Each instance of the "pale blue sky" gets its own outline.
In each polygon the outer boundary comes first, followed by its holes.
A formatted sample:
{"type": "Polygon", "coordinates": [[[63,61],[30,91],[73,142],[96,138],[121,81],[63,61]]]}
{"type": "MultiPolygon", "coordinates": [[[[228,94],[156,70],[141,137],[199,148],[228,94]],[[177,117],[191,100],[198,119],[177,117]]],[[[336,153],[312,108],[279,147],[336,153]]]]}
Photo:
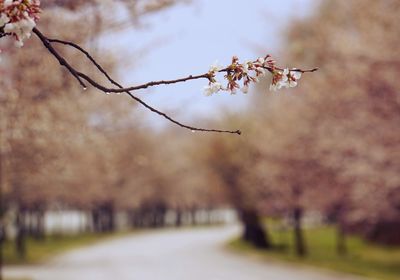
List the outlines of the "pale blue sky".
{"type": "MultiPolygon", "coordinates": [[[[283,34],[286,26],[292,19],[306,16],[312,12],[318,0],[254,0],[250,1],[230,0],[193,0],[191,5],[179,5],[146,18],[142,28],[125,29],[121,34],[115,34],[112,40],[113,47],[127,62],[126,66],[121,69],[120,76],[125,85],[132,85],[153,80],[170,79],[207,72],[210,65],[217,59],[223,65],[230,63],[232,55],[237,55],[241,60],[251,59],[269,53],[276,57],[279,53],[279,49],[284,39],[283,34]]],[[[246,106],[249,97],[239,92],[234,97],[225,92],[209,97],[204,96],[202,88],[207,84],[207,80],[199,80],[176,85],[159,87],[141,91],[135,93],[152,105],[183,121],[190,122],[197,118],[214,117],[216,113],[221,112],[221,107],[237,110],[246,106]]],[[[159,117],[142,109],[138,109],[138,113],[152,125],[170,125],[159,117]]]]}

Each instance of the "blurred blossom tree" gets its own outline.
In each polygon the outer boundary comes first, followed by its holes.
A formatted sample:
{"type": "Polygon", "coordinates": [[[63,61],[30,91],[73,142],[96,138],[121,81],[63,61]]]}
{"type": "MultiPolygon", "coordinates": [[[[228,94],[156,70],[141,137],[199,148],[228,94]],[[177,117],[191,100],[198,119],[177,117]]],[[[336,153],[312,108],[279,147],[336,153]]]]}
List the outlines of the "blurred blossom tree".
{"type": "MultiPolygon", "coordinates": [[[[399,1],[354,1],[350,2],[324,1],[315,15],[301,22],[296,22],[289,32],[286,57],[294,63],[305,65],[318,65],[325,70],[314,79],[306,81],[297,91],[301,94],[272,96],[262,99],[257,97],[251,108],[260,110],[250,117],[257,126],[255,136],[251,136],[254,145],[261,155],[259,163],[264,173],[264,195],[259,195],[260,199],[265,199],[265,209],[279,209],[289,211],[298,207],[304,210],[318,209],[338,223],[338,253],[346,253],[344,233],[351,230],[360,232],[370,239],[387,243],[400,243],[397,231],[400,224],[399,194],[400,190],[400,167],[399,98],[398,94],[400,66],[398,59],[400,52],[396,47],[399,43],[397,18],[400,8],[399,1]]],[[[294,228],[297,232],[299,227],[295,221],[294,228]]],[[[301,252],[298,242],[297,253],[301,252]]]]}
{"type": "Polygon", "coordinates": [[[312,64],[316,63],[324,68],[324,73],[307,82],[299,91],[304,93],[306,98],[306,107],[313,112],[313,136],[318,139],[314,149],[319,156],[321,164],[328,168],[340,171],[337,175],[337,181],[345,187],[338,185],[334,188],[339,194],[343,188],[347,196],[337,196],[337,203],[340,209],[345,209],[345,220],[348,227],[356,226],[368,237],[376,241],[400,243],[400,237],[394,232],[400,227],[400,210],[399,206],[400,180],[400,135],[399,128],[400,114],[399,81],[397,77],[400,72],[400,49],[396,47],[400,42],[399,34],[400,30],[397,18],[400,11],[400,3],[394,0],[384,1],[345,1],[325,1],[318,14],[302,24],[296,25],[290,33],[289,59],[297,63],[312,64]]]}
{"type": "MultiPolygon", "coordinates": [[[[139,199],[144,179],[152,176],[146,170],[139,151],[147,149],[150,137],[140,129],[130,111],[129,105],[120,98],[109,99],[106,95],[102,96],[81,93],[81,88],[76,86],[64,72],[56,71],[49,74],[49,70],[57,67],[55,61],[46,55],[42,47],[36,41],[26,41],[27,46],[22,50],[15,49],[9,42],[2,41],[1,49],[8,54],[3,57],[0,66],[1,77],[0,86],[0,157],[1,211],[2,215],[8,210],[15,209],[17,214],[16,225],[16,246],[18,254],[22,257],[25,253],[24,239],[27,233],[41,239],[44,234],[44,211],[50,207],[66,207],[92,211],[94,230],[108,231],[113,229],[114,205],[120,206],[122,198],[120,194],[132,194],[130,203],[134,205],[135,201],[139,199]],[[128,185],[133,189],[127,193],[126,189],[128,185]],[[125,190],[117,193],[116,188],[125,190]]],[[[111,26],[89,8],[100,6],[99,1],[42,1],[42,6],[46,8],[40,19],[47,32],[61,34],[65,38],[84,45],[90,45],[88,38],[100,36],[104,30],[111,26]],[[79,28],[83,21],[89,28],[79,28]],[[70,11],[80,8],[80,13],[70,11]]],[[[63,49],[56,52],[69,57],[69,62],[97,79],[102,79],[92,67],[73,54],[73,49],[63,49]]],[[[142,1],[134,1],[143,6],[140,11],[133,12],[133,1],[129,4],[132,14],[143,15],[171,5],[176,1],[159,1],[160,5],[154,6],[144,5],[142,1]]],[[[114,71],[116,62],[112,56],[103,54],[100,59],[110,73],[114,71]]],[[[0,1],[0,6],[2,10],[10,1],[0,1]]],[[[11,1],[14,6],[29,1],[11,1]]]]}
{"type": "Polygon", "coordinates": [[[313,79],[305,81],[298,94],[286,94],[255,97],[248,115],[246,143],[235,144],[235,140],[220,139],[207,144],[210,148],[208,165],[213,169],[236,199],[231,202],[240,211],[246,205],[251,205],[257,214],[278,215],[282,217],[291,217],[295,240],[295,249],[298,255],[305,255],[306,249],[301,222],[302,214],[307,211],[320,211],[326,218],[338,223],[337,249],[340,254],[346,253],[345,231],[356,230],[373,240],[389,243],[399,243],[398,230],[400,222],[399,194],[400,190],[400,170],[399,95],[399,61],[398,34],[400,29],[396,19],[400,9],[398,1],[377,2],[373,1],[324,1],[314,17],[295,23],[288,33],[288,46],[285,55],[291,62],[303,65],[318,65],[325,70],[313,79]]]}
{"type": "MultiPolygon", "coordinates": [[[[48,69],[56,66],[53,60],[45,59],[40,55],[42,51],[39,45],[33,42],[22,52],[17,52],[9,44],[3,47],[10,55],[3,59],[1,67],[2,75],[1,86],[2,90],[1,97],[2,109],[1,144],[2,180],[1,184],[2,202],[2,207],[7,208],[14,207],[18,208],[17,231],[17,248],[20,255],[24,255],[24,236],[29,232],[35,232],[35,236],[43,236],[43,216],[45,208],[52,202],[61,199],[68,204],[76,203],[69,198],[74,198],[79,190],[74,188],[78,183],[72,175],[82,161],[76,159],[79,154],[85,159],[87,145],[94,136],[93,130],[86,121],[99,103],[89,96],[83,96],[77,102],[73,101],[77,96],[76,88],[62,72],[58,72],[48,75],[48,69]],[[29,228],[25,228],[26,221],[28,216],[36,222],[30,222],[29,228]],[[81,107],[87,107],[88,111],[83,111],[81,107]],[[92,131],[86,134],[81,130],[92,131]]],[[[63,30],[67,26],[76,31],[70,32],[69,36],[78,41],[83,40],[88,36],[87,30],[76,29],[77,23],[73,20],[60,20],[61,12],[56,17],[49,13],[43,15],[42,20],[48,23],[49,28],[55,30],[63,30]]],[[[85,67],[76,57],[73,62],[85,67]]],[[[79,176],[80,184],[85,184],[84,177],[79,176]]],[[[114,101],[115,108],[118,108],[118,101],[114,101]]],[[[80,166],[82,171],[86,167],[80,166]]]]}
{"type": "MultiPolygon", "coordinates": [[[[209,174],[207,177],[208,184],[220,185],[223,189],[227,200],[236,210],[243,227],[242,239],[247,241],[259,248],[270,248],[271,244],[266,229],[263,225],[262,218],[259,213],[259,196],[261,184],[260,177],[254,170],[254,165],[259,161],[259,152],[246,139],[236,138],[215,137],[206,139],[201,149],[197,149],[197,153],[196,157],[199,163],[198,165],[208,169],[209,174]]],[[[251,127],[247,126],[248,131],[251,127]]]]}

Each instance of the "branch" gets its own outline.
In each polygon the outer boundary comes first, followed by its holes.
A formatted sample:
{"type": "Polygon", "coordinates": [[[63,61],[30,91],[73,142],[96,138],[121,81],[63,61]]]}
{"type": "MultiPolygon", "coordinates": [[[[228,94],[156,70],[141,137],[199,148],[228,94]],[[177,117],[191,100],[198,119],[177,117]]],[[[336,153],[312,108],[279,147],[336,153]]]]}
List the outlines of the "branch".
{"type": "Polygon", "coordinates": [[[0,31],[0,38],[7,36],[10,36],[12,34],[8,33],[3,33],[1,29],[0,31]]]}
{"type": "Polygon", "coordinates": [[[57,59],[61,66],[65,66],[72,75],[80,84],[83,88],[87,88],[84,82],[82,81],[77,72],[58,52],[54,49],[48,40],[37,28],[33,28],[33,31],[38,37],[42,42],[43,44],[53,56],[57,59]]]}
{"type": "Polygon", "coordinates": [[[189,80],[204,78],[209,78],[208,73],[206,74],[195,76],[190,76],[186,78],[168,81],[151,82],[140,86],[125,88],[113,79],[110,76],[104,69],[88,52],[78,45],[74,43],[57,39],[49,39],[36,28],[34,28],[33,31],[43,43],[43,44],[58,61],[62,66],[66,67],[71,74],[77,79],[84,88],[87,86],[82,82],[80,78],[85,80],[98,89],[106,93],[113,92],[123,92],[130,96],[133,99],[151,111],[161,116],[175,124],[181,127],[192,131],[211,132],[222,133],[241,134],[241,130],[230,131],[232,130],[207,129],[186,125],[170,117],[166,114],[149,105],[139,98],[133,95],[130,91],[132,90],[143,89],[152,86],[163,84],[169,84],[181,82],[189,80]],[[85,74],[76,70],[70,65],[67,62],[53,47],[50,43],[57,43],[70,46],[82,52],[110,82],[120,89],[109,89],[99,84],[85,74]]]}
{"type": "MultiPolygon", "coordinates": [[[[198,75],[190,75],[186,77],[177,79],[169,80],[152,81],[144,84],[133,86],[127,87],[117,86],[120,88],[109,88],[100,84],[91,78],[87,75],[81,72],[73,70],[73,72],[69,69],[72,74],[79,79],[81,78],[89,83],[96,88],[106,93],[122,93],[128,91],[133,91],[141,89],[145,89],[149,87],[161,85],[166,85],[189,81],[189,80],[204,79],[208,79],[211,83],[212,77],[209,72],[198,75]]],[[[105,70],[100,70],[99,66],[100,66],[90,54],[78,45],[71,42],[57,39],[50,39],[46,37],[35,27],[32,31],[39,36],[43,43],[47,42],[50,46],[45,45],[54,56],[53,51],[56,52],[52,47],[50,43],[52,42],[67,45],[75,48],[84,53],[99,70],[105,75],[105,70]]],[[[295,68],[290,71],[296,72],[307,73],[314,72],[318,70],[318,68],[309,69],[305,70],[295,68]]],[[[277,67],[262,67],[272,73],[275,70],[283,71],[284,69],[277,67]]],[[[216,71],[221,73],[224,72],[229,72],[233,70],[229,67],[227,67],[216,71]]],[[[109,75],[106,75],[107,79],[111,82],[109,75]]],[[[115,86],[117,84],[112,82],[115,86]]]]}
{"type": "Polygon", "coordinates": [[[241,64],[236,56],[232,56],[232,63],[228,66],[224,68],[216,65],[212,65],[207,73],[196,75],[190,75],[186,77],[172,80],[167,80],[153,81],[143,84],[129,87],[125,87],[113,80],[100,64],[84,49],[77,44],[67,41],[56,39],[51,39],[42,34],[37,28],[33,28],[33,32],[41,41],[47,49],[58,61],[63,66],[64,66],[86,90],[86,86],[83,81],[87,82],[99,90],[107,94],[112,93],[125,93],[145,107],[181,127],[194,131],[198,131],[241,134],[240,130],[231,131],[231,130],[208,129],[195,127],[183,124],[178,121],[173,119],[166,114],[152,107],[139,98],[133,95],[131,91],[148,88],[153,86],[174,84],[191,80],[202,79],[208,79],[209,83],[205,88],[205,95],[211,95],[221,90],[228,91],[235,93],[236,89],[240,89],[246,94],[250,83],[259,81],[259,77],[263,76],[268,70],[272,75],[272,82],[270,86],[270,90],[275,90],[283,88],[295,87],[302,73],[311,73],[317,71],[319,68],[307,69],[303,70],[298,68],[288,69],[278,68],[269,54],[263,58],[261,57],[254,61],[247,61],[241,64]],[[99,83],[86,74],[77,70],[69,64],[66,60],[52,45],[52,43],[61,44],[72,47],[83,53],[92,63],[116,88],[109,88],[99,83]],[[225,89],[216,79],[216,74],[226,72],[224,78],[229,81],[225,89]],[[240,87],[238,81],[243,81],[243,88],[240,87]],[[252,74],[248,73],[252,70],[252,74]]]}
{"type": "MultiPolygon", "coordinates": [[[[305,70],[297,68],[290,69],[291,71],[305,73],[312,73],[317,71],[318,70],[320,69],[317,67],[310,69],[303,69],[305,70]]],[[[282,70],[284,69],[278,68],[276,69],[281,70],[282,70]]]]}

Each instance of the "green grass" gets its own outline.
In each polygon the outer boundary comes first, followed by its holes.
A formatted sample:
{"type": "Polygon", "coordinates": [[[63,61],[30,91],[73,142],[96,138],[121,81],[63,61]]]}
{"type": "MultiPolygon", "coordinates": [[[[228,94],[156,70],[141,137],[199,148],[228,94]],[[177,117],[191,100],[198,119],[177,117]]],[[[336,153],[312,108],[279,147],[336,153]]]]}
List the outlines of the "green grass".
{"type": "Polygon", "coordinates": [[[94,244],[98,242],[125,235],[127,233],[113,233],[101,234],[87,233],[83,234],[66,236],[47,236],[44,240],[40,241],[31,238],[27,238],[26,243],[27,254],[24,259],[20,259],[15,252],[15,246],[13,242],[7,241],[2,244],[3,263],[6,264],[20,265],[25,264],[35,264],[43,262],[58,254],[65,252],[72,249],[94,244]]]}
{"type": "MultiPolygon", "coordinates": [[[[348,255],[344,256],[338,256],[335,250],[335,229],[332,227],[323,227],[319,228],[305,230],[305,234],[308,252],[308,255],[304,258],[300,258],[295,255],[293,248],[293,237],[291,231],[286,231],[270,230],[270,236],[275,245],[279,246],[271,251],[263,250],[258,250],[239,239],[235,239],[229,243],[229,247],[235,250],[263,258],[267,261],[278,260],[294,263],[301,265],[308,265],[365,276],[374,279],[385,279],[389,280],[400,279],[400,247],[387,247],[374,245],[364,241],[360,238],[353,236],[347,238],[348,255]]],[[[273,223],[270,228],[276,228],[273,223]]]]}

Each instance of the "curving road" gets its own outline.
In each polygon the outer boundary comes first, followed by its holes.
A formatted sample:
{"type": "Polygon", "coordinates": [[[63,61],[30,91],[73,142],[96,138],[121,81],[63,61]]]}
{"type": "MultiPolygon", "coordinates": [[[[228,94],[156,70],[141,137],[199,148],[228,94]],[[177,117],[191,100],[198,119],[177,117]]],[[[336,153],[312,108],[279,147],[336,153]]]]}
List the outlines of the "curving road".
{"type": "Polygon", "coordinates": [[[150,280],[154,279],[167,280],[253,280],[266,279],[281,280],[285,279],[308,280],[326,280],[343,279],[354,280],[359,278],[319,271],[272,263],[262,262],[232,253],[222,248],[227,240],[238,234],[238,228],[233,226],[211,228],[174,230],[164,230],[134,235],[109,241],[73,251],[63,255],[44,265],[28,267],[5,267],[3,273],[7,277],[47,280],[73,280],[77,279],[94,280],[150,280]]]}

